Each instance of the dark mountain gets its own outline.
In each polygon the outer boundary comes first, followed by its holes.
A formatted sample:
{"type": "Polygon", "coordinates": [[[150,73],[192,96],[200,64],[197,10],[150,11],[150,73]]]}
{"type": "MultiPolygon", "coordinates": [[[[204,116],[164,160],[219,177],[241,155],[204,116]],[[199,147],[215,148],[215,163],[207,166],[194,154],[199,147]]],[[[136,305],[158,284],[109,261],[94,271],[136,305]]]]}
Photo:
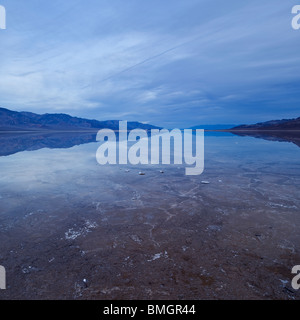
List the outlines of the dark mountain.
{"type": "Polygon", "coordinates": [[[190,129],[196,130],[196,129],[213,130],[218,130],[229,129],[233,127],[235,125],[231,124],[217,124],[213,125],[199,125],[191,127],[190,129]]]}
{"type": "Polygon", "coordinates": [[[291,142],[295,144],[300,147],[300,116],[299,118],[293,119],[274,120],[255,124],[253,125],[241,125],[228,130],[226,130],[236,135],[243,136],[248,136],[267,140],[276,141],[291,142]]]}
{"type": "MultiPolygon", "coordinates": [[[[28,112],[18,112],[9,110],[4,108],[0,108],[0,131],[42,131],[46,130],[53,131],[86,131],[84,130],[95,131],[105,128],[115,130],[119,130],[119,121],[117,120],[100,121],[96,120],[91,120],[75,117],[65,114],[45,114],[41,115],[28,112]]],[[[137,129],[137,128],[147,130],[154,129],[158,127],[138,122],[128,122],[128,130],[137,129]]]]}
{"type": "Polygon", "coordinates": [[[274,120],[255,124],[251,125],[242,125],[235,127],[232,128],[228,131],[234,131],[238,130],[249,131],[255,130],[256,131],[277,130],[275,131],[286,130],[300,130],[300,116],[299,118],[293,119],[274,120]]]}

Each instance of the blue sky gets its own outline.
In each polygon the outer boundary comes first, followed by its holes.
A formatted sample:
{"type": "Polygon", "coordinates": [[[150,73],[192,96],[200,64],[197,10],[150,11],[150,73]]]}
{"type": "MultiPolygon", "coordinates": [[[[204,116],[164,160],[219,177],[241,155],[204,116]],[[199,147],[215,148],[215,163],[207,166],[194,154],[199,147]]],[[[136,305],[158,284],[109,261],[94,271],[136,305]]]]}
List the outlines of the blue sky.
{"type": "Polygon", "coordinates": [[[295,0],[262,0],[258,1],[224,0],[55,0],[48,1],[32,0],[0,0],[0,4],[7,8],[7,30],[0,30],[0,106],[19,111],[23,110],[41,113],[62,112],[77,116],[102,120],[111,119],[135,120],[167,127],[188,127],[200,124],[237,124],[300,116],[300,30],[292,30],[292,7],[299,3],[295,0]]]}

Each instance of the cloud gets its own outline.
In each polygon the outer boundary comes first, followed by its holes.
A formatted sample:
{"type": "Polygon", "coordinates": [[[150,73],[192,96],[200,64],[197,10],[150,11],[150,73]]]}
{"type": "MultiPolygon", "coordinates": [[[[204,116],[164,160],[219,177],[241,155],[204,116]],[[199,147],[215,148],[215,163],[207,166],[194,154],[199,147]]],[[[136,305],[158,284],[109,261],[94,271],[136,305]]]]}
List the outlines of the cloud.
{"type": "Polygon", "coordinates": [[[6,31],[0,33],[1,48],[0,55],[0,104],[11,109],[38,112],[64,112],[83,117],[103,119],[124,119],[150,122],[162,126],[191,126],[200,123],[234,123],[267,120],[272,117],[298,116],[300,72],[299,33],[291,28],[291,7],[295,4],[289,0],[283,2],[278,0],[267,3],[255,0],[246,3],[236,0],[224,1],[216,0],[158,1],[144,2],[133,0],[129,3],[119,0],[113,2],[104,0],[52,1],[39,2],[31,0],[21,3],[15,0],[5,3],[9,22],[6,31]]]}

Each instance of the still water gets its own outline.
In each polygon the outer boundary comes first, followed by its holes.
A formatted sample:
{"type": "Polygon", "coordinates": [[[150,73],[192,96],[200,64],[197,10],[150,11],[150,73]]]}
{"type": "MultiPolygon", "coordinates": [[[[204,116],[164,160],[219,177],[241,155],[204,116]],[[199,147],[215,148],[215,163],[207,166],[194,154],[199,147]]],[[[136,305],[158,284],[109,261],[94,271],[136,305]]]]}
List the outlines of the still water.
{"type": "Polygon", "coordinates": [[[149,165],[145,166],[119,165],[100,166],[96,160],[96,152],[99,145],[95,140],[95,134],[87,133],[50,134],[0,134],[0,264],[7,269],[7,290],[0,290],[0,299],[300,299],[300,293],[291,287],[292,267],[300,264],[300,148],[293,139],[275,139],[215,133],[205,133],[205,168],[203,174],[198,176],[185,176],[185,165],[149,165]],[[140,170],[144,172],[144,176],[139,175],[140,170]]]}

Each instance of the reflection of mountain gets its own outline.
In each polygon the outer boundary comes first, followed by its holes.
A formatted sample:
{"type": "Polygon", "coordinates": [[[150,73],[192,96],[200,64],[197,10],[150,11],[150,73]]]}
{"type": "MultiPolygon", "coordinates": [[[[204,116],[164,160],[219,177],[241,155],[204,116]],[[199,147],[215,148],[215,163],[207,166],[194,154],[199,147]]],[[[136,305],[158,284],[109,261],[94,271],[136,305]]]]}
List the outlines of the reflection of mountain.
{"type": "Polygon", "coordinates": [[[255,124],[251,125],[241,125],[225,131],[227,131],[240,136],[251,136],[257,138],[261,138],[266,140],[277,141],[291,142],[295,144],[300,147],[300,116],[299,118],[293,119],[274,120],[255,124]]]}
{"type": "Polygon", "coordinates": [[[282,131],[259,131],[255,130],[249,131],[243,131],[235,130],[237,131],[232,131],[230,132],[236,134],[234,135],[243,136],[249,136],[257,138],[259,138],[267,140],[274,141],[291,142],[295,144],[299,147],[300,147],[300,131],[288,131],[290,130],[282,131]]]}
{"type": "MultiPolygon", "coordinates": [[[[89,130],[106,129],[119,130],[119,121],[117,120],[100,121],[96,120],[91,120],[75,117],[65,114],[45,114],[41,115],[28,112],[17,112],[2,108],[0,108],[0,131],[33,131],[56,130],[56,131],[89,130]]],[[[157,128],[151,125],[145,124],[138,122],[128,122],[128,130],[130,130],[138,128],[146,130],[157,128]]]]}
{"type": "Polygon", "coordinates": [[[45,148],[70,148],[76,145],[78,145],[97,141],[96,140],[96,132],[79,133],[73,132],[62,132],[58,133],[8,133],[0,134],[0,156],[5,156],[13,154],[24,151],[31,151],[40,149],[45,148]]]}

